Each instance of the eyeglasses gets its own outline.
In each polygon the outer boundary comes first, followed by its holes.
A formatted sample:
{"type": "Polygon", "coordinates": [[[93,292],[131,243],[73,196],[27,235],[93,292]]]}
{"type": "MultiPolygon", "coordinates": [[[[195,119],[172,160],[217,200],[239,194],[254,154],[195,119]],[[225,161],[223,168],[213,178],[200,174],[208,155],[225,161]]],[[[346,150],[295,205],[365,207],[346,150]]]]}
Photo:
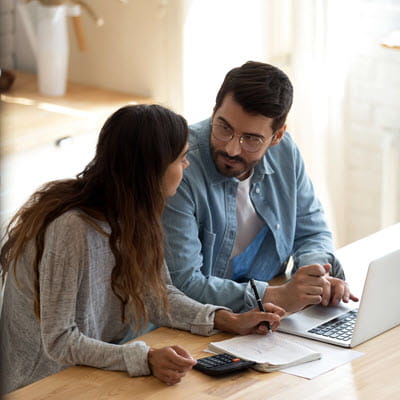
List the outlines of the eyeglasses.
{"type": "MultiPolygon", "coordinates": [[[[240,135],[235,133],[234,129],[227,125],[223,124],[215,123],[211,124],[212,131],[212,135],[217,139],[223,142],[228,142],[232,140],[234,136],[238,136],[240,145],[241,145],[242,149],[248,152],[255,152],[259,151],[265,142],[265,138],[250,134],[244,134],[240,135]]],[[[272,142],[274,135],[273,135],[270,142],[272,142]]]]}

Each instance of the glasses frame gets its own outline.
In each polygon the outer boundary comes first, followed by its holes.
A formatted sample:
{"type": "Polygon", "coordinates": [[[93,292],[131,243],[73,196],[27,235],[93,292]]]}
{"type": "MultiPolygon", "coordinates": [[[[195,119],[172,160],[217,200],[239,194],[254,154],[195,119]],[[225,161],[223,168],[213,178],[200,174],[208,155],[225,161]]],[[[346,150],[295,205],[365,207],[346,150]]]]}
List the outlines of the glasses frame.
{"type": "MultiPolygon", "coordinates": [[[[266,138],[257,137],[255,138],[259,140],[260,145],[259,146],[256,150],[249,150],[243,147],[244,140],[243,136],[249,136],[249,134],[240,134],[236,133],[234,129],[231,127],[222,123],[210,123],[211,131],[212,136],[216,139],[221,141],[222,142],[226,143],[230,142],[236,135],[239,139],[239,143],[242,149],[247,152],[251,153],[255,153],[259,151],[260,151],[261,147],[265,144],[267,140],[266,138]],[[232,132],[231,136],[229,138],[223,139],[219,137],[215,136],[213,129],[214,126],[218,127],[222,127],[226,129],[230,129],[232,132]]],[[[271,137],[271,139],[270,143],[272,142],[275,136],[275,132],[271,137]]]]}

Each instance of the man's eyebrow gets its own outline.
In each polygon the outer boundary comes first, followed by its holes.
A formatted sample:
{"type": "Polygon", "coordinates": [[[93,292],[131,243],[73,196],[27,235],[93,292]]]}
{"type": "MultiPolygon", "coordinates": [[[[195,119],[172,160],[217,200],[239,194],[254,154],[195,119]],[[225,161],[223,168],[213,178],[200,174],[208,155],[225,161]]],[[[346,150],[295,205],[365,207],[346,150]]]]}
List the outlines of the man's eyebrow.
{"type": "Polygon", "coordinates": [[[233,129],[232,125],[223,117],[221,116],[219,116],[216,118],[225,124],[232,129],[233,129]]]}
{"type": "MultiPolygon", "coordinates": [[[[265,139],[265,136],[261,134],[252,132],[242,132],[241,135],[245,135],[254,136],[258,138],[265,139]]],[[[233,130],[235,130],[232,126],[225,118],[221,116],[217,116],[217,119],[224,123],[225,124],[230,128],[233,130]]]]}

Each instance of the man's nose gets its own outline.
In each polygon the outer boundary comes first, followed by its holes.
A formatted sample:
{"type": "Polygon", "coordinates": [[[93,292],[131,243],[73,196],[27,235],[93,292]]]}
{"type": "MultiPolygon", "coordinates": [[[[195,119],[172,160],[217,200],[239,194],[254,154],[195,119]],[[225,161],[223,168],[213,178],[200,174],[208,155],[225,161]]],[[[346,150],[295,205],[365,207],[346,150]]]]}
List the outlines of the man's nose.
{"type": "Polygon", "coordinates": [[[225,151],[228,155],[232,157],[236,156],[240,154],[242,150],[240,142],[240,137],[236,135],[234,135],[232,139],[227,143],[225,147],[225,151]]]}

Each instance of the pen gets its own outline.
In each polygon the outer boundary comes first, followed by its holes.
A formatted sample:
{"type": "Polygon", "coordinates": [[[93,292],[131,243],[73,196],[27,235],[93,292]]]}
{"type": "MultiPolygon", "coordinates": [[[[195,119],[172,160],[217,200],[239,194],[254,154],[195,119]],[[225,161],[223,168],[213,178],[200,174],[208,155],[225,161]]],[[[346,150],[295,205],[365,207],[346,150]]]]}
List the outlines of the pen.
{"type": "MultiPolygon", "coordinates": [[[[265,312],[265,310],[262,303],[260,298],[255,284],[254,279],[250,279],[250,283],[256,299],[258,306],[260,311],[265,312]]],[[[269,331],[270,333],[271,331],[271,329],[269,321],[264,321],[259,324],[265,325],[269,331]]]]}

